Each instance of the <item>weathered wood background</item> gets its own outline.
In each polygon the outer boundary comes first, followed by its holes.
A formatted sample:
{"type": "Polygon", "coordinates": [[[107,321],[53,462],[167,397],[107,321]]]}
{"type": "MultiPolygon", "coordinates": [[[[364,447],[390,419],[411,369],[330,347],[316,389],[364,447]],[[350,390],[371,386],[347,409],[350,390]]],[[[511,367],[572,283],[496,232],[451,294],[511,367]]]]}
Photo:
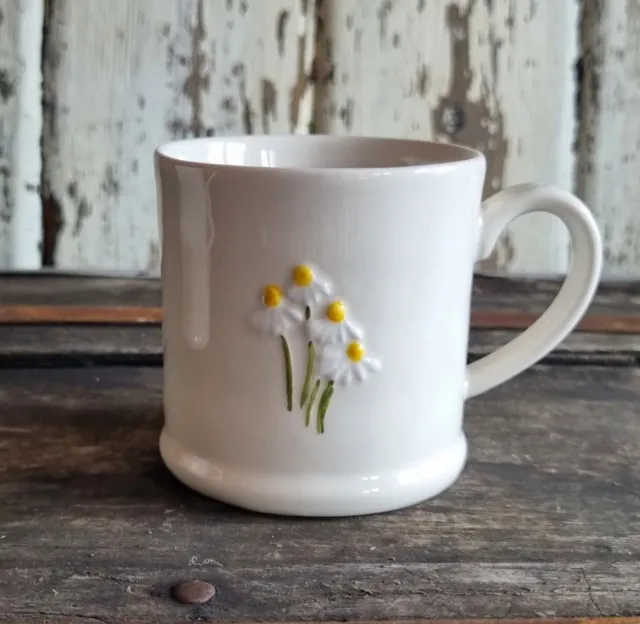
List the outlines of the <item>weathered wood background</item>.
{"type": "MultiPolygon", "coordinates": [[[[606,276],[640,276],[640,180],[637,158],[640,141],[640,0],[111,0],[0,0],[0,267],[35,268],[42,265],[78,269],[158,271],[159,262],[152,155],[154,145],[175,137],[240,133],[304,133],[373,134],[460,142],[482,149],[490,159],[485,193],[522,181],[546,181],[576,191],[592,208],[605,235],[606,276]]],[[[552,217],[535,215],[514,223],[484,268],[519,273],[563,273],[570,258],[566,231],[552,217]]]]}

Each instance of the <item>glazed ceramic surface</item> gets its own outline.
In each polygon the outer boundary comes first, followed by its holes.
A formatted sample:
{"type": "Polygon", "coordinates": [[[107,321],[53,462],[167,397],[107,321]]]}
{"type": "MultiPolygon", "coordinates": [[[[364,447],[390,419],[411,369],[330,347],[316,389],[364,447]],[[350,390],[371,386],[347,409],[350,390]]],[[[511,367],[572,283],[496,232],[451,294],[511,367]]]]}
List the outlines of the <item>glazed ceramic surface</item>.
{"type": "Polygon", "coordinates": [[[163,246],[165,426],[159,443],[164,462],[180,480],[206,495],[253,510],[280,514],[334,516],[382,512],[410,505],[439,494],[456,480],[464,466],[468,447],[463,431],[463,402],[509,379],[549,352],[575,327],[595,293],[601,266],[601,242],[590,211],[576,197],[556,188],[533,185],[516,186],[480,203],[486,164],[483,155],[461,147],[414,141],[366,138],[263,136],[179,141],[159,147],[155,157],[163,246]],[[573,268],[555,302],[538,322],[508,345],[470,366],[466,365],[472,275],[475,262],[489,255],[501,231],[512,219],[535,210],[551,213],[564,221],[573,239],[573,268]]]}

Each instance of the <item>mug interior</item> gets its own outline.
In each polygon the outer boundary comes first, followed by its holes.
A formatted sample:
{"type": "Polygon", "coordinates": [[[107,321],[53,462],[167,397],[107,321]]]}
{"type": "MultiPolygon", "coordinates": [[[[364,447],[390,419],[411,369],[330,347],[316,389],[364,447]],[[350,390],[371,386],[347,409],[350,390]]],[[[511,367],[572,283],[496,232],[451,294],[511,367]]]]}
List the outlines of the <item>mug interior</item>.
{"type": "Polygon", "coordinates": [[[171,142],[160,146],[157,151],[160,156],[185,163],[227,166],[308,170],[313,169],[380,169],[410,167],[439,164],[449,164],[481,157],[479,153],[469,148],[457,145],[413,140],[365,137],[342,137],[322,135],[292,135],[288,136],[256,136],[189,139],[171,142]]]}

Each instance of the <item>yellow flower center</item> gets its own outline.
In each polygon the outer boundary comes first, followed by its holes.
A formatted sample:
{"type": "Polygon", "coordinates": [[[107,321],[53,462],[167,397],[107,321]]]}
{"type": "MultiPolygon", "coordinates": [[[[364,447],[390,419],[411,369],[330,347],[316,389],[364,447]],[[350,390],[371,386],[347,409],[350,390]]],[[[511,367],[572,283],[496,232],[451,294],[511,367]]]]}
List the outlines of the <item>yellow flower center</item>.
{"type": "Polygon", "coordinates": [[[355,341],[357,342],[352,342],[347,346],[346,353],[347,356],[352,362],[357,363],[361,361],[364,357],[366,352],[365,348],[362,343],[355,341]]]}
{"type": "Polygon", "coordinates": [[[347,315],[345,302],[341,301],[337,301],[330,304],[327,309],[326,315],[328,319],[335,323],[341,323],[345,320],[347,315]]]}
{"type": "Polygon", "coordinates": [[[312,284],[314,279],[314,275],[312,270],[309,266],[305,265],[300,265],[294,268],[293,275],[293,280],[297,287],[307,287],[312,284]]]}
{"type": "Polygon", "coordinates": [[[283,291],[279,286],[271,284],[265,287],[263,291],[263,301],[264,305],[270,308],[274,308],[279,306],[282,302],[283,296],[283,291]]]}

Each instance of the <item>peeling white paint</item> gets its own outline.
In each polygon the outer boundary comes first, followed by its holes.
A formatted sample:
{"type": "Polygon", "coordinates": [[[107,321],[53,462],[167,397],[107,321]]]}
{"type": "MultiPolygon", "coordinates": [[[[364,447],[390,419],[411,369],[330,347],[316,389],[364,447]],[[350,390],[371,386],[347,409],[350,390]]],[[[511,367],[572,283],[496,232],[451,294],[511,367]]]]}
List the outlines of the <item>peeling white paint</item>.
{"type": "MultiPolygon", "coordinates": [[[[503,167],[496,168],[500,175],[489,174],[492,189],[528,180],[552,183],[572,189],[575,91],[574,68],[577,52],[578,1],[550,2],[455,0],[451,2],[408,2],[404,0],[324,0],[323,16],[328,28],[329,54],[322,65],[334,67],[334,77],[322,93],[322,118],[318,121],[323,130],[343,134],[373,134],[464,142],[485,151],[490,157],[501,137],[494,134],[501,113],[507,152],[503,167]],[[469,80],[464,99],[443,108],[441,115],[434,115],[440,104],[450,96],[455,79],[458,86],[469,80]],[[469,63],[466,68],[458,46],[467,42],[469,63]],[[468,28],[461,27],[468,12],[468,28]],[[489,114],[476,117],[484,107],[489,114]]],[[[568,265],[568,236],[562,225],[547,215],[532,215],[513,223],[498,249],[491,267],[513,272],[564,272],[568,265]]]]}
{"type": "Polygon", "coordinates": [[[581,104],[582,114],[580,141],[580,167],[578,177],[578,191],[594,211],[603,235],[605,261],[604,277],[640,277],[640,1],[615,2],[599,0],[587,5],[583,30],[583,67],[584,85],[581,104]]]}
{"type": "MultiPolygon", "coordinates": [[[[59,207],[63,223],[55,247],[55,264],[66,269],[158,272],[160,259],[152,152],[156,145],[172,138],[197,134],[306,133],[312,123],[321,132],[426,138],[467,143],[486,151],[490,158],[488,191],[523,181],[541,181],[576,190],[594,210],[602,229],[605,246],[605,276],[640,276],[640,186],[637,168],[640,149],[640,1],[574,0],[547,3],[540,0],[322,0],[134,0],[111,2],[100,0],[56,0],[46,29],[44,144],[39,147],[43,119],[41,50],[44,0],[0,0],[0,79],[11,87],[0,98],[0,267],[37,268],[41,262],[42,214],[40,191],[41,169],[52,200],[49,207],[59,207]],[[575,62],[582,56],[584,72],[580,120],[576,120],[575,62]],[[316,3],[320,10],[318,48],[316,44],[316,3]],[[582,30],[578,22],[580,5],[584,8],[582,30]],[[574,171],[576,138],[579,168],[574,171]]],[[[512,224],[485,268],[532,274],[564,273],[569,261],[568,237],[561,224],[544,215],[530,215],[512,224]]]]}
{"type": "MultiPolygon", "coordinates": [[[[298,79],[297,37],[303,37],[305,64],[311,64],[313,13],[302,15],[300,0],[257,1],[183,0],[131,0],[123,2],[56,0],[50,30],[48,56],[60,61],[47,72],[47,87],[55,96],[53,132],[45,140],[45,176],[64,217],[55,258],[57,266],[140,270],[155,273],[160,269],[155,186],[152,154],[155,146],[169,139],[210,134],[222,135],[267,132],[288,133],[292,126],[289,114],[290,95],[298,79]],[[284,10],[289,14],[285,28],[277,31],[278,18],[284,10]],[[264,102],[265,84],[269,85],[272,101],[264,102]]],[[[309,93],[305,92],[294,130],[305,132],[310,122],[309,93]]]]}
{"type": "Polygon", "coordinates": [[[20,269],[35,269],[41,266],[42,205],[39,192],[41,173],[40,140],[42,125],[41,98],[41,52],[43,9],[43,0],[0,0],[0,78],[2,83],[0,101],[0,196],[0,267],[20,269]]]}

